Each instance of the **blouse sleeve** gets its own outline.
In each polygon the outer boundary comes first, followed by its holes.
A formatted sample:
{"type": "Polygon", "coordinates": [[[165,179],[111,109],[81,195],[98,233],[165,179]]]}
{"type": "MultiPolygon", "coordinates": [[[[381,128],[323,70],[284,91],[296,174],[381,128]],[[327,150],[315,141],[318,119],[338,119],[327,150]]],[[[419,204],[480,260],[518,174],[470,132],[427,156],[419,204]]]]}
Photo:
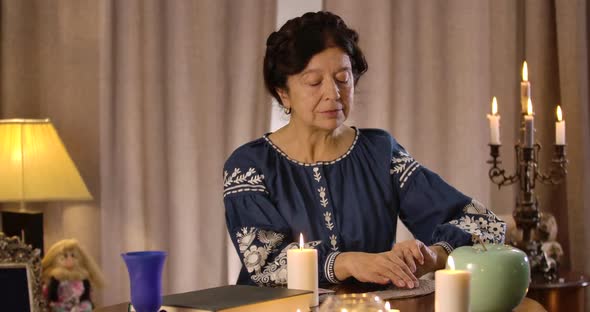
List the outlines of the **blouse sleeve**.
{"type": "MultiPolygon", "coordinates": [[[[271,200],[264,182],[264,176],[256,167],[230,168],[226,166],[224,177],[224,200],[226,215],[226,223],[233,244],[236,249],[245,269],[242,274],[246,272],[250,277],[249,284],[261,286],[278,286],[287,284],[287,249],[299,248],[299,244],[295,240],[296,233],[292,233],[290,227],[271,200]]],[[[313,248],[318,250],[318,270],[320,283],[337,283],[334,273],[334,261],[339,252],[332,252],[326,242],[318,241],[310,241],[305,243],[305,248],[313,248]]]]}
{"type": "Polygon", "coordinates": [[[420,165],[398,144],[394,140],[392,150],[391,167],[390,172],[395,191],[399,194],[400,202],[400,218],[416,238],[430,245],[438,245],[442,247],[449,253],[455,248],[475,243],[478,235],[486,243],[503,243],[506,229],[505,223],[496,217],[494,213],[475,200],[463,194],[445,182],[441,177],[420,165]]]}

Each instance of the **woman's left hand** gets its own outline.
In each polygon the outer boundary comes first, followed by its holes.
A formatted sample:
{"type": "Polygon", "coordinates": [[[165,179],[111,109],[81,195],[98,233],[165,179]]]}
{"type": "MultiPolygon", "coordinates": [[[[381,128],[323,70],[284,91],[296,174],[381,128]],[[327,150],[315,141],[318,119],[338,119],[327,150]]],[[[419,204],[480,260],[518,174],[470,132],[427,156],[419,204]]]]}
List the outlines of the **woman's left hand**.
{"type": "Polygon", "coordinates": [[[419,240],[410,240],[404,241],[394,244],[392,251],[408,265],[416,277],[419,277],[425,274],[436,270],[437,269],[444,267],[446,253],[443,248],[436,246],[427,246],[419,240]]]}

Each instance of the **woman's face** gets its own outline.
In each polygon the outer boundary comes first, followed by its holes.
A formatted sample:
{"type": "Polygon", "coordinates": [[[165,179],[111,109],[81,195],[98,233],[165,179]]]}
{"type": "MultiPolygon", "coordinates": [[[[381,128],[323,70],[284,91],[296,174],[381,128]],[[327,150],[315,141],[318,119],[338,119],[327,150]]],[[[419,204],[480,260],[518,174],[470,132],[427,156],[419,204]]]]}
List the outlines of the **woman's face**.
{"type": "Polygon", "coordinates": [[[279,94],[283,103],[286,108],[291,108],[291,122],[296,122],[309,127],[326,130],[333,130],[342,125],[349,115],[353,101],[354,86],[351,63],[348,55],[339,48],[331,47],[313,56],[304,70],[297,74],[289,76],[287,80],[288,90],[279,90],[279,94]]]}

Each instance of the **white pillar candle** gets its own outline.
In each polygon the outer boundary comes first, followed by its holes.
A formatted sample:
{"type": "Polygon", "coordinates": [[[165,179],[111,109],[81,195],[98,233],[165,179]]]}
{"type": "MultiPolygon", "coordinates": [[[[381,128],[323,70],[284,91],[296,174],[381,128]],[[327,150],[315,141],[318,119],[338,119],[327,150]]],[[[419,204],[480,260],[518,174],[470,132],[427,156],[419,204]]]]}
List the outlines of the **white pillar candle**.
{"type": "MultiPolygon", "coordinates": [[[[468,312],[470,303],[470,281],[471,275],[469,271],[463,270],[446,269],[444,270],[439,270],[435,272],[435,312],[468,312]]],[[[453,260],[451,256],[449,256],[449,267],[454,269],[454,262],[452,266],[451,264],[453,260]]]]}
{"type": "Polygon", "coordinates": [[[565,122],[562,117],[562,111],[559,105],[557,107],[557,121],[555,125],[556,134],[555,143],[557,145],[565,145],[565,122]]]}
{"type": "Polygon", "coordinates": [[[529,147],[530,148],[534,146],[534,118],[532,104],[531,99],[529,98],[527,106],[527,115],[524,116],[525,120],[525,124],[524,141],[525,147],[529,147]]]}
{"type": "Polygon", "coordinates": [[[318,288],[318,259],[317,250],[309,248],[304,248],[303,236],[300,233],[300,242],[299,249],[291,249],[287,250],[287,276],[288,288],[292,289],[309,290],[314,292],[309,304],[310,307],[314,307],[319,305],[318,288]]]}
{"type": "Polygon", "coordinates": [[[530,83],[528,80],[528,69],[526,61],[524,61],[523,66],[522,72],[521,91],[521,110],[523,114],[527,112],[527,103],[531,96],[531,88],[530,83]]]}
{"type": "Polygon", "coordinates": [[[493,97],[492,106],[492,115],[488,114],[487,117],[489,121],[490,131],[490,144],[495,145],[499,145],[501,144],[500,139],[500,116],[497,112],[497,102],[496,97],[493,97]]]}

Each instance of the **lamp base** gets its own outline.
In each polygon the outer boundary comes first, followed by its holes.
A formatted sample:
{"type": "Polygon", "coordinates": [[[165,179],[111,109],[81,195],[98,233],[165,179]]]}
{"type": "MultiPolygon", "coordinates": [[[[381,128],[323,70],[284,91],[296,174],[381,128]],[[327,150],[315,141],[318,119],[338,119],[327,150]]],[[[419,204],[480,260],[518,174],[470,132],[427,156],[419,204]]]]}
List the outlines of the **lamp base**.
{"type": "Polygon", "coordinates": [[[22,238],[24,233],[24,243],[32,245],[33,248],[38,248],[41,252],[41,257],[43,254],[43,213],[39,211],[0,211],[1,218],[2,230],[7,237],[16,236],[22,238]]]}

